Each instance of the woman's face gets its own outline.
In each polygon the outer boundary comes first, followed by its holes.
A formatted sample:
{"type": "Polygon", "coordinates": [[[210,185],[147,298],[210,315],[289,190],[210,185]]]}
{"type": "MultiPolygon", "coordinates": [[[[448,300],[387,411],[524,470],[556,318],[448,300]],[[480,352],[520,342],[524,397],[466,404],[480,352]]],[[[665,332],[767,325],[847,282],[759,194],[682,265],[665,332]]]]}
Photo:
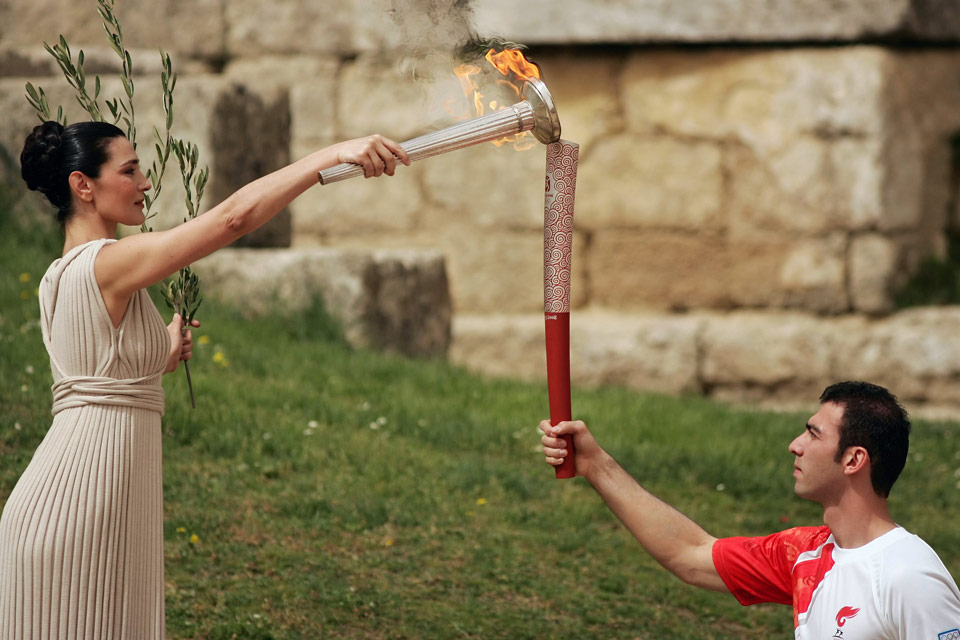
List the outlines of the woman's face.
{"type": "Polygon", "coordinates": [[[109,142],[107,149],[108,159],[101,168],[99,177],[90,181],[94,189],[94,202],[97,212],[107,221],[122,225],[138,226],[144,222],[144,193],[150,189],[150,183],[141,171],[138,157],[130,141],[124,137],[115,137],[109,142]]]}

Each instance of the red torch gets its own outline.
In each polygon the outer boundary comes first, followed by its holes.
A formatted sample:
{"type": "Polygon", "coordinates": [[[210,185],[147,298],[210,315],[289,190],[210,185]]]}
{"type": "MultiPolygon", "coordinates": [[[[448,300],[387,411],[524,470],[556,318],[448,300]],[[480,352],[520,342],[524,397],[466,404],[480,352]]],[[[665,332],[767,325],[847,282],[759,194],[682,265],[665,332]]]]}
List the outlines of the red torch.
{"type": "MultiPolygon", "coordinates": [[[[544,305],[547,372],[550,418],[551,426],[572,419],[570,380],[570,361],[569,322],[574,202],[579,148],[577,144],[562,140],[547,144],[544,219],[544,305]]],[[[560,479],[573,478],[575,473],[573,436],[563,436],[569,453],[562,464],[556,468],[556,477],[560,479]]]]}

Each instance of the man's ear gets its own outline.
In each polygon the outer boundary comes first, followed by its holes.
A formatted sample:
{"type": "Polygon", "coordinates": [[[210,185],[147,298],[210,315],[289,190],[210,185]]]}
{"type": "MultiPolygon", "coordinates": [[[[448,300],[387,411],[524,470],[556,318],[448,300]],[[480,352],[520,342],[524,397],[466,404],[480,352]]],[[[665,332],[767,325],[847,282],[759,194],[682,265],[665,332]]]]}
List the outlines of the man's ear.
{"type": "Polygon", "coordinates": [[[68,176],[68,180],[72,193],[76,195],[81,201],[88,202],[92,202],[93,198],[93,189],[90,179],[86,175],[79,171],[74,171],[68,176]]]}
{"type": "Polygon", "coordinates": [[[870,461],[869,453],[863,446],[850,446],[845,450],[841,460],[841,464],[843,471],[846,475],[851,475],[859,472],[867,468],[870,461]]]}

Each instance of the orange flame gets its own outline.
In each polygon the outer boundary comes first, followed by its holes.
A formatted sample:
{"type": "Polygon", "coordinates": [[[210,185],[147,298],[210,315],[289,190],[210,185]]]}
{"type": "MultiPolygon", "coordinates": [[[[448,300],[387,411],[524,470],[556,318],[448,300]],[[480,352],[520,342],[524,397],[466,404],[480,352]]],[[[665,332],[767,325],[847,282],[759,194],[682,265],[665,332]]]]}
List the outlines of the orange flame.
{"type": "MultiPolygon", "coordinates": [[[[513,49],[506,49],[499,52],[491,48],[484,58],[504,77],[497,80],[497,85],[507,88],[520,100],[522,83],[529,77],[541,78],[539,68],[524,57],[521,51],[513,49]]],[[[484,72],[480,67],[472,64],[463,64],[454,69],[465,95],[473,105],[474,114],[467,113],[455,116],[459,119],[482,116],[488,107],[491,111],[510,108],[510,104],[499,104],[495,99],[487,102],[475,78],[484,72]]],[[[497,146],[512,142],[517,150],[525,150],[535,146],[527,132],[522,132],[492,141],[497,146]]]]}

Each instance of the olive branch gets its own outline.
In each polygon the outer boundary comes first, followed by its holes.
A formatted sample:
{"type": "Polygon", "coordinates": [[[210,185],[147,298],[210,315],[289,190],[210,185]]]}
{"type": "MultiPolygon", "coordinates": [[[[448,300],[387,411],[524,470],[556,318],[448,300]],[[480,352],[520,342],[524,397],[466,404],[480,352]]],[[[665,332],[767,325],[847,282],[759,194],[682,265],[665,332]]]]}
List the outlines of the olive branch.
{"type": "MultiPolygon", "coordinates": [[[[184,222],[199,215],[199,206],[209,175],[208,167],[199,167],[199,150],[196,144],[173,136],[171,132],[174,119],[173,94],[177,79],[170,56],[161,49],[161,81],[163,108],[165,119],[163,133],[154,125],[156,157],[144,174],[151,184],[151,190],[145,194],[145,219],[141,227],[142,232],[153,231],[147,222],[158,214],[152,208],[160,194],[167,164],[172,153],[177,159],[185,191],[185,203],[188,215],[184,222]]],[[[137,134],[134,101],[133,61],[129,52],[124,46],[123,29],[114,11],[115,0],[97,0],[98,9],[110,47],[121,60],[120,79],[125,95],[103,100],[113,124],[117,125],[122,121],[126,128],[128,138],[136,150],[137,134]]],[[[108,121],[100,104],[102,84],[99,75],[94,76],[92,96],[87,87],[84,52],[80,49],[75,62],[67,40],[62,34],[55,45],[44,43],[44,48],[56,61],[69,85],[74,89],[76,100],[94,121],[108,121]]],[[[189,265],[180,269],[175,279],[161,284],[161,290],[167,306],[182,317],[184,333],[188,328],[202,302],[199,279],[189,265]]],[[[65,126],[67,122],[62,105],[58,107],[54,118],[44,89],[28,82],[25,87],[27,100],[42,121],[55,120],[65,126]]],[[[191,398],[191,406],[196,407],[188,361],[184,366],[191,398]]]]}

